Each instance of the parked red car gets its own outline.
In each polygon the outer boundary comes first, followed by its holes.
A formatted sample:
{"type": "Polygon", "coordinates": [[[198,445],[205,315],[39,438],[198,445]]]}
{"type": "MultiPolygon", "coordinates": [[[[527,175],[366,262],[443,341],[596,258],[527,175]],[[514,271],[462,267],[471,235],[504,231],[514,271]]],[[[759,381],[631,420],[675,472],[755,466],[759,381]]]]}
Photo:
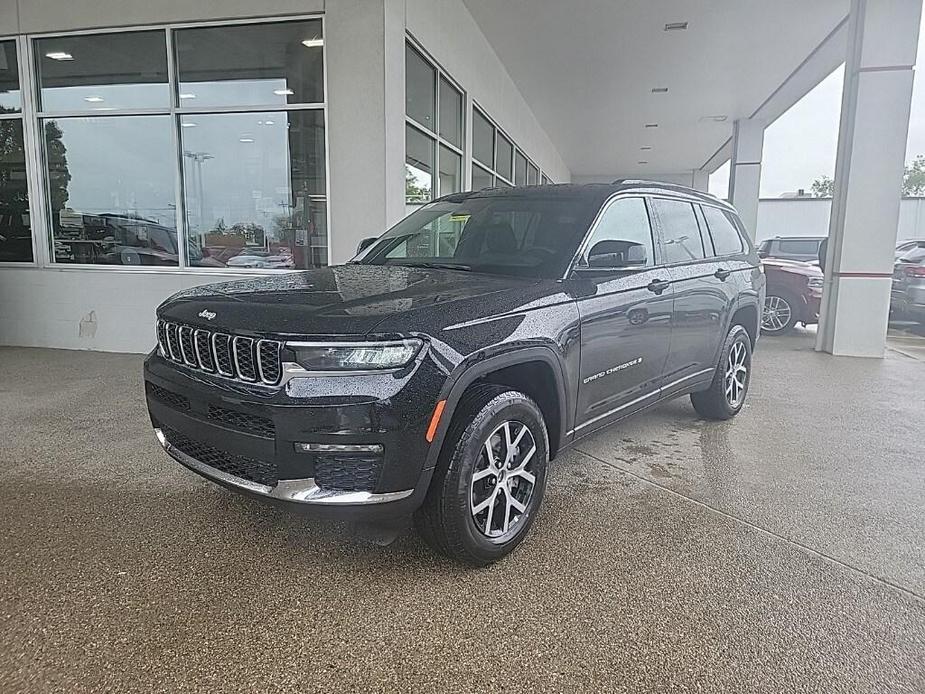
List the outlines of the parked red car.
{"type": "Polygon", "coordinates": [[[818,266],[803,262],[772,258],[761,260],[767,280],[766,295],[762,320],[762,333],[779,335],[789,332],[798,322],[804,326],[818,323],[823,284],[823,274],[818,266]]]}

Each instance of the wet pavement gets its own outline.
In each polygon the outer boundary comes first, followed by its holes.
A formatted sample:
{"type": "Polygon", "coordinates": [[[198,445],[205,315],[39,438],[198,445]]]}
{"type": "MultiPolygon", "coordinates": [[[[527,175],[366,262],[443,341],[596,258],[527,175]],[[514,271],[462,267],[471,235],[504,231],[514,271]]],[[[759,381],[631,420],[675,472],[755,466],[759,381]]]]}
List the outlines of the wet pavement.
{"type": "Polygon", "coordinates": [[[138,356],[5,348],[0,353],[0,692],[438,691],[612,691],[925,692],[925,442],[922,437],[925,364],[892,350],[884,360],[835,359],[812,352],[810,335],[761,340],[748,406],[732,423],[699,421],[686,399],[668,404],[593,436],[555,463],[543,509],[530,537],[512,557],[486,570],[468,570],[432,555],[410,531],[386,548],[364,544],[341,526],[312,521],[239,497],[180,468],[159,451],[145,417],[138,356]]]}

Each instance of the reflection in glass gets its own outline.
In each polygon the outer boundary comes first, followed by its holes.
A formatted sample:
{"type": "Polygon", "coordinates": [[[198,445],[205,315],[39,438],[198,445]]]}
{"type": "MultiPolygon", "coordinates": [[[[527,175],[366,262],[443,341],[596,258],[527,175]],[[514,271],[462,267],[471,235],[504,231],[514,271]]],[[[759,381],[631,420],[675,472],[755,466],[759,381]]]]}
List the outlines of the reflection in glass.
{"type": "Polygon", "coordinates": [[[494,179],[491,173],[474,164],[472,170],[472,184],[471,189],[475,191],[481,190],[486,188],[490,188],[494,186],[494,179]]]}
{"type": "Polygon", "coordinates": [[[0,113],[9,113],[21,111],[21,95],[19,83],[16,45],[15,41],[0,41],[0,113]]]}
{"type": "Polygon", "coordinates": [[[31,228],[26,173],[22,123],[20,119],[0,119],[0,262],[31,262],[33,258],[32,251],[31,228]]]}
{"type": "Polygon", "coordinates": [[[440,196],[461,191],[462,188],[461,181],[462,160],[459,154],[440,144],[439,151],[439,192],[440,196]]]}
{"type": "Polygon", "coordinates": [[[497,141],[497,165],[496,172],[507,180],[512,180],[512,167],[513,145],[506,137],[499,133],[497,141]]]}
{"type": "Polygon", "coordinates": [[[441,77],[439,98],[440,136],[458,148],[462,148],[462,121],[463,117],[462,94],[457,90],[445,79],[441,77]]]}
{"type": "Polygon", "coordinates": [[[35,40],[35,61],[39,85],[40,109],[45,112],[60,111],[106,111],[129,108],[167,108],[169,104],[169,91],[167,83],[167,61],[165,32],[161,31],[132,32],[44,38],[35,40]]]}
{"type": "Polygon", "coordinates": [[[177,266],[179,253],[176,224],[174,164],[171,157],[164,155],[172,149],[169,116],[125,116],[121,117],[86,117],[43,120],[47,191],[55,262],[65,263],[177,266]]]}
{"type": "Polygon", "coordinates": [[[473,131],[472,135],[473,145],[473,158],[490,168],[494,166],[494,126],[477,110],[473,110],[473,131]]]}
{"type": "Polygon", "coordinates": [[[406,114],[418,123],[432,131],[435,129],[434,120],[435,106],[435,71],[416,50],[406,45],[406,114]]]}
{"type": "Polygon", "coordinates": [[[324,111],[314,110],[184,115],[180,118],[185,202],[190,246],[196,249],[189,260],[191,265],[211,267],[309,268],[327,265],[327,224],[323,198],[325,192],[324,111]]]}
{"type": "Polygon", "coordinates": [[[182,29],[175,32],[174,37],[179,85],[179,106],[254,105],[309,103],[324,102],[323,79],[323,42],[321,20],[313,19],[303,21],[182,29]]]}
{"type": "Polygon", "coordinates": [[[434,141],[411,126],[407,124],[406,129],[406,203],[423,203],[431,200],[433,196],[434,148],[434,141]]]}

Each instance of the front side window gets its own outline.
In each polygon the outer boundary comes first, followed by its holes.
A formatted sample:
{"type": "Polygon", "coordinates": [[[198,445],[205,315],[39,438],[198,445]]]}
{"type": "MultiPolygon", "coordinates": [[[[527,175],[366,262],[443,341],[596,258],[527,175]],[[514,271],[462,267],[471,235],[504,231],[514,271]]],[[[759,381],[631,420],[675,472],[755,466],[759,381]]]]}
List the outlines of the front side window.
{"type": "Polygon", "coordinates": [[[653,209],[658,220],[660,231],[665,263],[677,263],[703,259],[705,255],[699,227],[692,203],[682,201],[656,198],[652,200],[653,209]]]}
{"type": "Polygon", "coordinates": [[[711,206],[702,206],[702,210],[707,223],[712,244],[716,255],[721,256],[741,253],[743,249],[742,240],[739,233],[727,212],[711,206]]]}
{"type": "Polygon", "coordinates": [[[361,260],[363,264],[448,267],[476,272],[551,279],[560,277],[574,255],[594,210],[583,200],[558,196],[546,198],[488,194],[483,197],[475,196],[460,202],[440,201],[424,206],[394,227],[376,242],[361,260]]]}
{"type": "Polygon", "coordinates": [[[33,260],[30,210],[26,171],[26,159],[16,45],[16,41],[0,41],[0,262],[29,262],[33,260]]]}
{"type": "Polygon", "coordinates": [[[653,266],[654,262],[654,248],[650,224],[645,202],[641,197],[617,199],[604,210],[587,245],[587,250],[582,260],[583,265],[593,268],[627,268],[653,266]]]}

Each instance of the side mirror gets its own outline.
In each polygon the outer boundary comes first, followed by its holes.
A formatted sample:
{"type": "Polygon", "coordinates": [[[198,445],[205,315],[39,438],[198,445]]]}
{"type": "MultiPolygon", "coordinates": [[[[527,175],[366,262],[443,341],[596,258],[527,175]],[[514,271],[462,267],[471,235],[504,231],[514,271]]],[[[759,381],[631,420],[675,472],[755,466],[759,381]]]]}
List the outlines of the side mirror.
{"type": "Polygon", "coordinates": [[[592,247],[588,255],[588,268],[627,268],[643,266],[647,263],[647,255],[646,248],[640,244],[620,241],[606,240],[597,243],[592,247]]]}
{"type": "Polygon", "coordinates": [[[378,240],[378,237],[367,237],[360,241],[357,248],[356,254],[358,255],[361,253],[378,240]]]}

